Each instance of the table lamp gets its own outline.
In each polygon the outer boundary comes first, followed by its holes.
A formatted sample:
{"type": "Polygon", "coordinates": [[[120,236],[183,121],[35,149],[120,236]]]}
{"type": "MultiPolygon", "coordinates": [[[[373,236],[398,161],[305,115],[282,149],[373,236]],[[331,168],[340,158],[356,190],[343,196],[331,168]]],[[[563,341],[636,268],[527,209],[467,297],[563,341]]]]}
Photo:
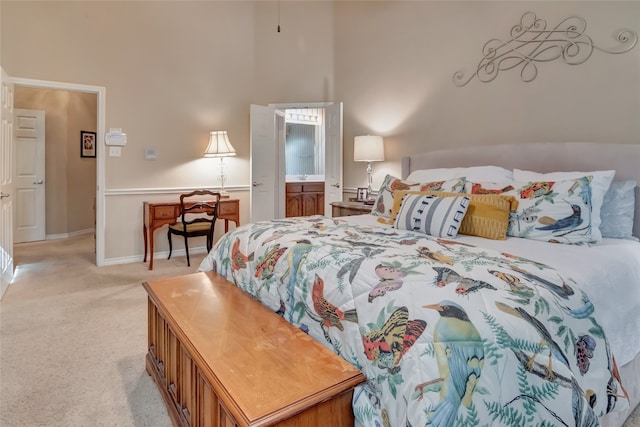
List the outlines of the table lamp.
{"type": "Polygon", "coordinates": [[[367,200],[372,200],[372,162],[377,161],[384,161],[384,156],[383,137],[381,136],[365,135],[367,136],[356,136],[354,139],[354,161],[359,161],[368,162],[367,171],[368,179],[367,200]]]}
{"type": "Polygon", "coordinates": [[[228,196],[228,194],[224,188],[225,177],[224,172],[224,164],[223,162],[225,157],[235,156],[236,152],[234,148],[231,144],[228,137],[227,131],[211,131],[209,143],[204,153],[204,157],[213,157],[220,158],[220,172],[219,179],[221,186],[221,191],[220,189],[221,196],[228,196]]]}

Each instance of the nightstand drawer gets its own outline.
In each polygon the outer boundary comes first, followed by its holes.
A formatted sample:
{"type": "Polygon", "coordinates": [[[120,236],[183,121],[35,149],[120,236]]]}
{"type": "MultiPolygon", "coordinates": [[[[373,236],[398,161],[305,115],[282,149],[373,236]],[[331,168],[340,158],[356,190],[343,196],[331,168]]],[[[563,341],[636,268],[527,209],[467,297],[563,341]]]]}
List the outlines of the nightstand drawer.
{"type": "Polygon", "coordinates": [[[360,202],[355,202],[341,201],[339,202],[331,202],[332,210],[332,217],[348,216],[357,215],[370,214],[373,205],[366,205],[360,202]]]}

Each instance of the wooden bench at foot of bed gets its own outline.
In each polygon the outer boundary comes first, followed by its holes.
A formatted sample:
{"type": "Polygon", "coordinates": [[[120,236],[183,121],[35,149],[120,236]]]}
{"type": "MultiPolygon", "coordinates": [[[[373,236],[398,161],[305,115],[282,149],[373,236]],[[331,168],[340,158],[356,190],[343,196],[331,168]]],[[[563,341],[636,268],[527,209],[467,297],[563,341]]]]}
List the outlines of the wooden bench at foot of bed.
{"type": "Polygon", "coordinates": [[[353,415],[351,405],[354,386],[364,381],[364,376],[355,368],[216,273],[208,272],[150,281],[142,284],[148,293],[148,352],[145,365],[161,392],[174,425],[227,427],[244,426],[353,426],[353,415]]]}

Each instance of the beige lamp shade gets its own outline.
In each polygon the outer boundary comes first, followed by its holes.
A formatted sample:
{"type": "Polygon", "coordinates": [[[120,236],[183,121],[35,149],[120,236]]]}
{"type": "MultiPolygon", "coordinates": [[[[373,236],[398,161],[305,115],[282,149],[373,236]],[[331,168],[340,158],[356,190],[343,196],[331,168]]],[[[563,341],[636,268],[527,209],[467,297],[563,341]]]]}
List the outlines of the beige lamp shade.
{"type": "Polygon", "coordinates": [[[365,135],[367,136],[356,136],[354,139],[354,161],[362,161],[366,162],[383,161],[384,159],[383,137],[381,136],[365,135]]]}
{"type": "Polygon", "coordinates": [[[204,157],[227,157],[236,155],[236,151],[230,142],[228,136],[227,131],[211,131],[209,143],[204,153],[204,157]]]}

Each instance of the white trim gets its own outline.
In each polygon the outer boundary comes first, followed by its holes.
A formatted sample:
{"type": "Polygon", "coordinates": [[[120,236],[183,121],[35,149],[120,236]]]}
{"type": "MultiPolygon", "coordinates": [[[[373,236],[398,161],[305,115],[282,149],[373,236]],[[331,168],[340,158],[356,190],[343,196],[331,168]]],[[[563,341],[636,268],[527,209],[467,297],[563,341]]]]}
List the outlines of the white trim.
{"type": "MultiPolygon", "coordinates": [[[[357,188],[353,187],[344,187],[343,190],[344,193],[357,193],[357,188]]],[[[374,190],[372,191],[372,195],[376,196],[378,195],[378,191],[374,190]]]]}
{"type": "Polygon", "coordinates": [[[105,259],[105,194],[104,190],[105,184],[105,152],[104,143],[106,108],[106,87],[99,86],[32,79],[12,77],[11,82],[15,85],[31,87],[93,93],[97,95],[97,115],[96,132],[97,133],[96,170],[96,265],[100,266],[104,265],[105,259]]]}
{"type": "MultiPolygon", "coordinates": [[[[163,188],[135,188],[113,189],[109,189],[105,190],[105,196],[118,196],[141,195],[166,194],[180,194],[194,190],[207,189],[211,189],[211,187],[167,187],[163,188]]],[[[236,185],[238,186],[225,187],[225,191],[230,192],[245,192],[250,190],[250,185],[236,185]]]]}
{"type": "Polygon", "coordinates": [[[302,103],[299,102],[295,103],[271,103],[266,106],[272,107],[276,109],[286,109],[307,108],[321,108],[335,104],[337,102],[320,102],[302,103]]]}
{"type": "Polygon", "coordinates": [[[90,228],[90,229],[81,230],[68,233],[66,233],[46,235],[45,240],[53,240],[66,239],[95,233],[95,229],[94,228],[90,228]]]}
{"type": "MultiPolygon", "coordinates": [[[[135,256],[112,258],[105,259],[104,266],[110,265],[114,265],[143,262],[143,255],[135,255],[135,256]]],[[[168,251],[163,251],[161,252],[154,252],[154,263],[157,267],[158,262],[164,260],[166,261],[169,253],[168,251]]],[[[189,249],[190,255],[197,254],[206,253],[206,246],[191,247],[190,245],[189,249]]],[[[177,249],[172,252],[172,258],[182,256],[186,256],[186,252],[185,249],[177,249]]],[[[186,259],[185,264],[186,266],[186,259]]]]}

